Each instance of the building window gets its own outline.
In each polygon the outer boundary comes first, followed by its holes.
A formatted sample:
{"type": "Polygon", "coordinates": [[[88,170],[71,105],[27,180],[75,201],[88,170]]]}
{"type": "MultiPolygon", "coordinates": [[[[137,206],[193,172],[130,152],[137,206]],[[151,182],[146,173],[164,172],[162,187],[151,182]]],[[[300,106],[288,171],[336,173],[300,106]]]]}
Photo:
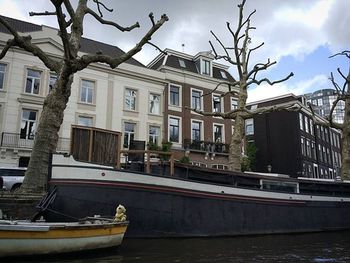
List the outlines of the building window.
{"type": "Polygon", "coordinates": [[[135,90],[129,89],[127,88],[125,91],[125,100],[124,109],[126,110],[135,111],[136,109],[136,100],[137,92],[135,90]]]}
{"type": "Polygon", "coordinates": [[[160,127],[158,126],[149,126],[149,144],[152,145],[159,145],[160,129],[160,127]]]}
{"type": "Polygon", "coordinates": [[[220,73],[222,77],[222,78],[227,79],[227,75],[225,71],[221,70],[220,69],[220,73]]]}
{"type": "Polygon", "coordinates": [[[21,123],[20,138],[22,139],[26,139],[33,140],[35,135],[36,127],[37,113],[36,111],[28,110],[23,110],[22,113],[21,123]]]}
{"type": "Polygon", "coordinates": [[[301,139],[301,153],[304,157],[305,155],[305,144],[303,136],[301,139]]]}
{"type": "Polygon", "coordinates": [[[0,90],[3,90],[4,88],[5,82],[4,84],[5,80],[6,66],[7,65],[0,63],[0,90]]]}
{"type": "Polygon", "coordinates": [[[307,157],[311,158],[311,148],[310,141],[306,139],[306,153],[307,157]]]}
{"type": "Polygon", "coordinates": [[[201,135],[202,123],[197,121],[192,121],[192,140],[196,141],[200,141],[201,139],[201,135]]]}
{"type": "Polygon", "coordinates": [[[192,90],[191,93],[192,93],[191,96],[192,100],[191,105],[192,108],[198,110],[202,110],[202,105],[201,101],[202,97],[202,92],[197,90],[192,90]]]}
{"type": "Polygon", "coordinates": [[[221,96],[219,95],[213,95],[213,112],[221,112],[221,96]]]}
{"type": "Polygon", "coordinates": [[[305,132],[308,133],[309,133],[309,124],[308,117],[306,116],[304,116],[304,122],[305,132]]]}
{"type": "Polygon", "coordinates": [[[180,123],[180,119],[171,117],[169,119],[169,138],[170,142],[173,142],[180,143],[180,137],[179,133],[180,123]]]}
{"type": "Polygon", "coordinates": [[[222,125],[214,124],[214,133],[213,131],[214,138],[214,142],[217,143],[222,143],[224,141],[223,138],[223,127],[222,125]]]}
{"type": "Polygon", "coordinates": [[[201,69],[202,69],[201,71],[203,75],[209,75],[210,77],[210,61],[206,60],[202,60],[202,64],[200,65],[202,65],[201,69]]]}
{"type": "Polygon", "coordinates": [[[131,142],[134,140],[135,136],[135,129],[136,125],[135,123],[125,122],[124,125],[124,148],[129,148],[131,142]]]}
{"type": "Polygon", "coordinates": [[[49,90],[48,93],[50,93],[54,87],[55,84],[57,80],[57,75],[52,73],[50,73],[49,82],[49,88],[48,86],[49,90]]]}
{"type": "Polygon", "coordinates": [[[318,145],[318,151],[319,161],[323,162],[323,157],[322,152],[321,145],[318,145]]]}
{"type": "Polygon", "coordinates": [[[311,142],[312,157],[312,158],[316,160],[316,150],[315,143],[313,142],[311,142]]]}
{"type": "Polygon", "coordinates": [[[81,88],[80,101],[84,103],[88,103],[91,104],[93,103],[93,99],[94,89],[95,84],[93,81],[83,80],[82,80],[81,84],[81,88]]]}
{"type": "Polygon", "coordinates": [[[186,68],[186,65],[184,60],[180,58],[178,59],[180,67],[182,68],[186,68]]]}
{"type": "Polygon", "coordinates": [[[170,90],[169,94],[170,98],[169,97],[170,105],[175,106],[180,106],[180,88],[178,86],[170,85],[170,90]]]}
{"type": "Polygon", "coordinates": [[[223,170],[228,170],[228,166],[227,165],[219,164],[212,164],[212,168],[214,169],[223,170]]]}
{"type": "Polygon", "coordinates": [[[78,116],[78,125],[87,126],[93,126],[93,119],[92,117],[84,116],[78,116]]]}
{"type": "Polygon", "coordinates": [[[160,95],[156,94],[150,94],[149,97],[149,113],[154,114],[160,114],[160,95]]]}
{"type": "Polygon", "coordinates": [[[300,112],[299,115],[299,120],[300,130],[303,130],[303,122],[304,124],[303,117],[303,116],[300,112]]]}
{"type": "Polygon", "coordinates": [[[254,133],[254,123],[253,119],[246,119],[245,122],[245,131],[246,135],[253,135],[254,133]]]}
{"type": "Polygon", "coordinates": [[[231,97],[231,110],[236,110],[238,107],[238,99],[234,97],[231,97]]]}
{"type": "Polygon", "coordinates": [[[27,69],[27,74],[26,83],[25,92],[31,94],[39,94],[40,83],[41,77],[41,72],[39,71],[27,69]]]}
{"type": "Polygon", "coordinates": [[[310,126],[310,134],[313,135],[314,135],[314,131],[313,122],[311,118],[309,122],[310,126]]]}

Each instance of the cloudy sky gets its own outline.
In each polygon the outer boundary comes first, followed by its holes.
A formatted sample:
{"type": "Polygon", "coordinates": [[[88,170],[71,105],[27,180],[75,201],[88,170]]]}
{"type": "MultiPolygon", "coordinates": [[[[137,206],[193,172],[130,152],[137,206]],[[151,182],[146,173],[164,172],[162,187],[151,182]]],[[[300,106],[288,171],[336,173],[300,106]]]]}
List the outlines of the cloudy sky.
{"type": "MultiPolygon", "coordinates": [[[[335,74],[338,66],[346,73],[348,69],[348,63],[343,57],[328,58],[333,54],[350,48],[350,16],[348,0],[247,0],[245,15],[256,9],[256,13],[252,19],[252,24],[257,28],[252,35],[252,46],[265,42],[264,46],[254,53],[252,63],[265,62],[269,58],[278,62],[261,77],[268,77],[272,80],[283,78],[292,71],[295,75],[292,79],[282,84],[272,86],[266,85],[251,88],[249,92],[249,102],[288,93],[300,94],[331,87],[328,77],[333,70],[335,74]]],[[[104,12],[104,18],[114,21],[124,26],[131,25],[138,20],[142,27],[127,33],[122,33],[111,27],[100,25],[89,16],[85,23],[84,36],[96,40],[118,46],[126,51],[133,46],[150,27],[148,13],[153,12],[157,20],[163,13],[167,14],[170,20],[157,32],[151,41],[161,48],[169,48],[195,55],[197,52],[211,50],[207,40],[213,40],[209,30],[214,31],[227,46],[232,42],[230,35],[226,28],[226,22],[230,22],[233,29],[239,15],[237,5],[240,0],[130,0],[126,1],[104,0],[105,5],[114,9],[113,13],[104,12]]],[[[53,11],[48,0],[0,0],[0,14],[36,23],[58,27],[54,18],[44,17],[29,17],[28,12],[33,11],[53,11]]],[[[158,53],[153,47],[147,46],[135,58],[147,65],[158,53]]],[[[235,75],[235,69],[231,66],[230,72],[235,75]]],[[[91,0],[90,5],[94,7],[91,0]]]]}

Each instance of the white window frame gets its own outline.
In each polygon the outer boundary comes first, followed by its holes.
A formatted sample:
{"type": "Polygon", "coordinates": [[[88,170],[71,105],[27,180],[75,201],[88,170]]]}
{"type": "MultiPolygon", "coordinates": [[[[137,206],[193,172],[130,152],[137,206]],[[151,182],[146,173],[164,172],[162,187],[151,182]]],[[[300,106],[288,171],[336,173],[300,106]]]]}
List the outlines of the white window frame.
{"type": "Polygon", "coordinates": [[[53,89],[55,84],[57,81],[57,77],[58,77],[56,73],[51,72],[49,73],[48,86],[48,90],[47,94],[50,94],[53,89]],[[51,80],[55,79],[55,81],[54,82],[51,80]]]}
{"type": "Polygon", "coordinates": [[[168,86],[168,109],[176,111],[182,111],[182,86],[177,84],[171,83],[169,83],[168,86]],[[178,88],[179,92],[179,105],[177,105],[171,104],[171,91],[170,93],[171,86],[178,88]]]}
{"type": "Polygon", "coordinates": [[[96,82],[92,80],[86,79],[81,79],[80,92],[80,94],[79,99],[80,103],[89,104],[94,104],[95,96],[96,82]],[[83,85],[85,82],[93,84],[92,87],[83,85]],[[82,96],[83,94],[83,90],[87,90],[86,91],[84,99],[82,96]],[[91,92],[91,103],[89,100],[89,92],[91,92]]]}
{"type": "Polygon", "coordinates": [[[191,108],[195,108],[193,104],[193,92],[199,92],[200,94],[199,100],[200,104],[200,107],[195,109],[200,110],[202,111],[203,109],[204,104],[203,103],[203,91],[199,89],[191,88],[191,108]]]}
{"type": "Polygon", "coordinates": [[[0,91],[4,91],[5,89],[6,78],[7,70],[7,66],[9,66],[5,63],[0,63],[0,65],[4,66],[4,70],[2,71],[0,71],[0,74],[4,75],[2,77],[2,83],[0,83],[0,91]]]}
{"type": "Polygon", "coordinates": [[[179,64],[181,69],[182,67],[183,69],[186,68],[186,64],[184,59],[180,58],[178,58],[179,64]]]}
{"type": "Polygon", "coordinates": [[[245,130],[244,128],[245,135],[254,135],[254,119],[252,118],[248,118],[250,119],[246,119],[244,123],[244,126],[245,130]],[[252,132],[248,132],[247,129],[248,125],[249,126],[251,125],[252,127],[252,132]]]}
{"type": "Polygon", "coordinates": [[[231,97],[230,101],[231,103],[231,111],[234,110],[236,110],[238,107],[238,98],[236,97],[231,97]],[[234,105],[233,103],[235,100],[236,104],[234,105]]]}
{"type": "Polygon", "coordinates": [[[134,139],[136,138],[137,134],[137,123],[133,121],[129,120],[124,120],[123,123],[123,148],[125,149],[129,149],[130,146],[131,138],[130,134],[132,134],[134,135],[134,139]],[[134,131],[132,132],[126,132],[125,127],[126,129],[126,123],[133,124],[134,126],[134,131]],[[125,147],[125,137],[127,133],[128,138],[127,147],[125,147]]]}
{"type": "Polygon", "coordinates": [[[301,113],[299,113],[299,122],[300,130],[304,130],[304,117],[302,116],[305,116],[301,113]]]}
{"type": "Polygon", "coordinates": [[[151,143],[150,140],[151,135],[150,132],[151,127],[155,127],[159,129],[159,131],[158,135],[154,136],[153,134],[152,136],[153,138],[157,137],[157,144],[155,144],[159,146],[161,141],[161,126],[158,124],[154,124],[150,123],[148,126],[148,135],[147,140],[148,138],[148,143],[151,143]]]}
{"type": "Polygon", "coordinates": [[[201,75],[208,76],[212,77],[212,61],[211,61],[207,59],[201,59],[200,61],[201,75]],[[206,71],[205,68],[206,70],[206,65],[208,65],[209,69],[208,67],[209,72],[206,71]]]}
{"type": "Polygon", "coordinates": [[[160,115],[162,111],[161,104],[162,106],[161,101],[161,95],[157,93],[151,92],[149,94],[149,101],[148,110],[149,114],[156,115],[160,115]],[[152,99],[151,101],[151,96],[155,96],[159,98],[158,103],[158,112],[151,112],[151,105],[152,99]]]}
{"type": "Polygon", "coordinates": [[[77,124],[82,126],[93,127],[94,125],[94,117],[89,115],[82,114],[78,114],[77,119],[77,124]],[[83,123],[80,120],[83,119],[87,119],[91,120],[91,125],[87,125],[83,123]]]}
{"type": "Polygon", "coordinates": [[[26,72],[27,72],[25,80],[24,93],[34,95],[40,95],[40,92],[42,80],[41,81],[43,71],[37,69],[27,68],[26,72]],[[40,75],[39,77],[29,76],[29,71],[37,72],[41,74],[40,75]],[[32,83],[31,84],[30,91],[27,92],[27,83],[28,79],[31,79],[32,83]],[[34,93],[35,87],[36,80],[37,81],[39,81],[38,86],[38,92],[36,93],[34,93]]]}
{"type": "Polygon", "coordinates": [[[216,112],[214,106],[214,97],[219,97],[220,101],[220,113],[224,112],[223,111],[223,102],[222,98],[223,99],[220,94],[214,94],[213,92],[212,97],[212,112],[216,112]]]}
{"type": "Polygon", "coordinates": [[[34,109],[24,108],[21,109],[20,129],[20,139],[27,140],[32,140],[34,139],[37,126],[39,118],[39,111],[34,109]],[[25,111],[30,112],[35,112],[35,120],[31,120],[28,118],[24,118],[23,115],[25,111]],[[21,138],[22,133],[21,130],[25,128],[26,125],[26,129],[25,138],[21,138]],[[29,128],[31,127],[31,129],[29,132],[29,128]],[[22,124],[25,122],[25,125],[22,124]]]}
{"type": "Polygon", "coordinates": [[[192,126],[194,122],[200,123],[200,136],[199,141],[203,141],[204,139],[204,124],[203,120],[193,119],[191,119],[191,141],[195,140],[194,139],[193,137],[192,126]]]}
{"type": "Polygon", "coordinates": [[[179,121],[179,141],[177,142],[172,142],[174,146],[180,146],[182,145],[181,141],[182,143],[182,117],[177,116],[173,115],[168,115],[168,128],[167,126],[168,132],[168,139],[169,143],[171,141],[170,138],[170,120],[171,118],[178,119],[179,121]]]}
{"type": "Polygon", "coordinates": [[[138,90],[134,89],[135,88],[126,87],[124,90],[124,99],[123,101],[124,105],[124,110],[129,111],[137,111],[137,104],[138,90]],[[129,107],[127,103],[126,102],[128,98],[130,101],[133,100],[133,104],[134,106],[133,108],[131,102],[129,105],[129,107]],[[129,90],[131,92],[130,95],[128,94],[129,90]]]}
{"type": "Polygon", "coordinates": [[[222,136],[221,134],[222,140],[221,139],[220,143],[225,143],[225,125],[220,123],[213,123],[213,130],[212,128],[213,134],[213,142],[216,143],[215,138],[215,126],[221,126],[222,128],[222,136]]]}

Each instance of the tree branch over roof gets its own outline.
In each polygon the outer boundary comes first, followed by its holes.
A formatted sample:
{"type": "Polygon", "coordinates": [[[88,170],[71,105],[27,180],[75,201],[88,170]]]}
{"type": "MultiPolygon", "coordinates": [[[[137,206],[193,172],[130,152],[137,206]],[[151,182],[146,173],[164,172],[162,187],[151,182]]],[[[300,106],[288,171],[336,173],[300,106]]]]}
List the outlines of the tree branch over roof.
{"type": "Polygon", "coordinates": [[[131,49],[127,52],[120,56],[117,56],[113,57],[101,54],[99,56],[98,54],[94,55],[84,55],[79,59],[78,59],[76,64],[75,66],[77,71],[85,68],[91,63],[96,62],[100,62],[108,64],[111,68],[115,68],[116,67],[122,62],[126,61],[142,49],[143,45],[149,43],[153,34],[167,21],[168,21],[168,17],[164,14],[163,14],[160,19],[155,23],[138,43],[131,49]]]}
{"type": "Polygon", "coordinates": [[[21,36],[10,25],[6,20],[1,17],[0,18],[0,24],[2,24],[5,28],[9,30],[12,35],[13,35],[14,39],[8,41],[1,53],[1,55],[0,59],[2,59],[11,46],[16,46],[20,47],[38,57],[49,69],[53,71],[58,72],[59,68],[59,63],[52,59],[47,56],[40,48],[35,45],[34,46],[31,42],[31,37],[30,35],[26,36],[21,36]]]}

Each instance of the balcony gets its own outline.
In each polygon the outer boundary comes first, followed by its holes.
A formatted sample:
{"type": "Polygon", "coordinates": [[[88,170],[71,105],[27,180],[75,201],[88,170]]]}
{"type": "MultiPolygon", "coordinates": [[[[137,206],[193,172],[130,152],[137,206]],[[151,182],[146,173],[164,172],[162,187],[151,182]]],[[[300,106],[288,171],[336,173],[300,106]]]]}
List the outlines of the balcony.
{"type": "MultiPolygon", "coordinates": [[[[33,149],[34,139],[26,139],[20,138],[20,134],[3,132],[1,138],[1,147],[15,148],[18,149],[33,149]]],[[[58,141],[56,149],[57,152],[69,152],[70,150],[70,139],[68,138],[59,138],[58,141]]]]}
{"type": "Polygon", "coordinates": [[[216,143],[207,141],[201,141],[188,139],[184,139],[184,148],[187,149],[197,151],[208,152],[212,153],[227,154],[229,153],[229,144],[220,143],[216,143]]]}

